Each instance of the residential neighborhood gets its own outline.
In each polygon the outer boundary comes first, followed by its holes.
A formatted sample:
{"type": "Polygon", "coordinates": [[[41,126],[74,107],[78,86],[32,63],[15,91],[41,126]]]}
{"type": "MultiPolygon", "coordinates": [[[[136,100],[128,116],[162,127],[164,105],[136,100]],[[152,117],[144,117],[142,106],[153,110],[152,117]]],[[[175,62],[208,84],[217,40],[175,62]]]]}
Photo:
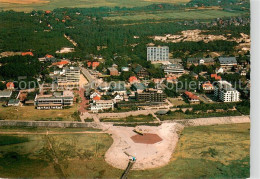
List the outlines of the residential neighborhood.
{"type": "MultiPolygon", "coordinates": [[[[97,58],[93,58],[93,61],[87,60],[79,63],[71,62],[67,59],[57,59],[51,55],[47,55],[39,59],[40,63],[47,63],[51,61],[49,68],[54,69],[49,75],[51,83],[45,83],[37,89],[34,89],[35,95],[33,99],[36,110],[44,110],[61,109],[66,110],[64,107],[74,106],[76,102],[75,97],[77,90],[82,89],[85,91],[84,96],[86,102],[85,112],[91,113],[108,112],[113,113],[114,110],[118,111],[133,110],[133,105],[138,109],[159,109],[163,107],[168,110],[174,106],[180,106],[171,102],[172,94],[178,94],[174,97],[181,99],[185,105],[205,103],[217,103],[238,102],[242,101],[241,96],[243,90],[234,88],[228,78],[225,79],[225,74],[240,76],[241,82],[245,86],[249,80],[244,81],[245,75],[249,73],[247,64],[237,62],[236,57],[229,57],[207,58],[201,57],[182,59],[169,59],[169,47],[153,47],[147,46],[147,62],[149,62],[164,73],[161,78],[155,77],[144,67],[140,64],[129,64],[120,68],[116,63],[106,68],[98,68],[103,65],[102,57],[97,58]],[[187,87],[182,79],[183,76],[190,79],[194,87],[187,87]],[[243,73],[239,73],[239,69],[243,69],[243,73]],[[217,69],[210,69],[213,65],[217,69]],[[203,95],[203,101],[199,96],[203,95]]],[[[6,101],[6,106],[26,106],[28,100],[24,99],[20,100],[20,93],[12,80],[6,83],[6,89],[0,91],[0,95],[1,101],[6,101]],[[11,95],[14,91],[18,95],[11,95]]]]}

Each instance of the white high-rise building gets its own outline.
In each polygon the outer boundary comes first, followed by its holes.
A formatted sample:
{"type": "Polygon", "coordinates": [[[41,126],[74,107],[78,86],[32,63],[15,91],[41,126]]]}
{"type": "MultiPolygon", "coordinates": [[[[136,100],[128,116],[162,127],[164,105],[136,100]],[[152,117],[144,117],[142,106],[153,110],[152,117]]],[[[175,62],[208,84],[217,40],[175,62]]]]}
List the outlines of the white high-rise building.
{"type": "Polygon", "coordinates": [[[147,47],[147,61],[169,61],[169,47],[167,46],[162,46],[157,47],[147,47]]]}
{"type": "Polygon", "coordinates": [[[61,73],[57,75],[56,79],[59,87],[76,88],[79,86],[80,76],[80,68],[78,67],[65,67],[61,73]]]}
{"type": "Polygon", "coordinates": [[[232,85],[226,81],[218,81],[216,87],[215,85],[215,90],[214,92],[216,97],[218,97],[221,101],[226,102],[236,102],[240,101],[240,94],[236,89],[232,88],[232,85]]]}

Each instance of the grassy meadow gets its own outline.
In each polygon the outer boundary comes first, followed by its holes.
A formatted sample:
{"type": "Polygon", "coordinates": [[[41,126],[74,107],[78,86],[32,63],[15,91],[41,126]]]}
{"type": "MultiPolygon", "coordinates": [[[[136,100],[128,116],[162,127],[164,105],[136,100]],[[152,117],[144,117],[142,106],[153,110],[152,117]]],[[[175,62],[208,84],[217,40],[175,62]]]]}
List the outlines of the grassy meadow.
{"type": "Polygon", "coordinates": [[[142,13],[127,15],[121,15],[108,17],[105,19],[112,20],[130,20],[134,21],[152,19],[156,20],[165,19],[171,19],[175,20],[179,19],[184,20],[203,19],[210,19],[228,17],[237,16],[241,14],[241,12],[228,12],[228,11],[209,9],[211,10],[189,10],[185,11],[181,10],[167,11],[159,11],[156,13],[142,13]]]}
{"type": "Polygon", "coordinates": [[[102,122],[154,122],[156,119],[151,115],[140,115],[138,116],[131,116],[124,118],[106,118],[99,120],[102,122]]]}
{"type": "Polygon", "coordinates": [[[160,3],[168,3],[172,4],[181,3],[186,3],[190,1],[191,0],[72,0],[74,1],[68,0],[22,0],[18,1],[10,0],[0,0],[0,10],[9,10],[22,11],[29,12],[33,10],[52,10],[58,8],[66,7],[71,8],[77,7],[81,8],[98,7],[105,7],[103,6],[112,7],[116,7],[114,6],[123,7],[129,7],[146,6],[151,4],[160,3]]]}
{"type": "Polygon", "coordinates": [[[12,107],[3,107],[1,103],[0,104],[0,119],[11,120],[18,120],[37,121],[35,120],[43,121],[47,121],[45,120],[52,121],[75,121],[76,119],[73,114],[77,111],[77,105],[75,105],[68,109],[60,110],[38,110],[33,106],[12,107]]]}
{"type": "MultiPolygon", "coordinates": [[[[13,144],[1,142],[0,147],[0,177],[39,177],[44,178],[48,177],[95,178],[119,178],[123,172],[110,166],[104,160],[105,153],[112,143],[112,138],[106,134],[70,134],[50,135],[8,135],[13,142],[13,144]]],[[[194,127],[185,128],[180,135],[180,139],[174,152],[170,163],[166,166],[157,169],[142,171],[131,171],[129,178],[157,178],[161,177],[170,178],[213,178],[217,177],[222,178],[242,178],[249,177],[249,168],[250,124],[233,124],[231,125],[222,125],[194,127]]],[[[5,129],[1,128],[0,131],[8,131],[16,129],[5,129]]],[[[64,132],[72,129],[58,129],[64,132]]],[[[0,138],[8,136],[0,134],[0,138]]]]}

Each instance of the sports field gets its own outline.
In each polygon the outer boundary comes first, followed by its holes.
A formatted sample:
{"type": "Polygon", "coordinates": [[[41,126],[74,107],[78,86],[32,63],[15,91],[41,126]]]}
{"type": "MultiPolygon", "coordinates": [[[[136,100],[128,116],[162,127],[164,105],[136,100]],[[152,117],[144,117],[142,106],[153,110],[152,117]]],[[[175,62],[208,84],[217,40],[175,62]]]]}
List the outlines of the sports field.
{"type": "Polygon", "coordinates": [[[26,12],[34,10],[52,10],[56,8],[69,7],[103,7],[101,6],[114,7],[116,6],[121,7],[129,7],[146,6],[151,4],[160,3],[169,3],[173,4],[180,3],[186,3],[190,1],[191,0],[0,0],[0,10],[9,10],[11,9],[17,11],[26,11],[26,12]]]}
{"type": "Polygon", "coordinates": [[[109,17],[106,19],[111,20],[140,20],[153,19],[157,20],[164,19],[180,19],[184,20],[184,19],[188,20],[197,19],[212,19],[216,18],[229,17],[241,15],[241,12],[229,12],[221,10],[203,10],[181,11],[175,10],[173,11],[160,11],[156,13],[140,13],[132,15],[118,16],[109,17]]]}
{"type": "MultiPolygon", "coordinates": [[[[106,163],[104,159],[105,153],[111,145],[113,141],[109,135],[100,133],[84,134],[49,134],[48,136],[41,134],[36,135],[22,134],[17,135],[3,134],[3,132],[16,131],[20,129],[8,129],[0,128],[1,132],[0,139],[0,177],[8,177],[12,178],[16,177],[37,178],[53,178],[58,177],[62,178],[66,177],[71,178],[118,178],[122,175],[122,170],[115,169],[106,163]]],[[[213,126],[189,127],[184,129],[180,136],[180,139],[170,162],[167,166],[157,169],[141,171],[130,171],[130,178],[211,178],[245,178],[249,177],[249,158],[250,136],[250,123],[246,124],[219,125],[213,126]]],[[[81,131],[84,129],[59,129],[54,132],[66,132],[81,131]]],[[[28,132],[35,132],[36,128],[32,130],[28,129],[28,132]]],[[[27,129],[22,129],[23,133],[27,129]]]]}

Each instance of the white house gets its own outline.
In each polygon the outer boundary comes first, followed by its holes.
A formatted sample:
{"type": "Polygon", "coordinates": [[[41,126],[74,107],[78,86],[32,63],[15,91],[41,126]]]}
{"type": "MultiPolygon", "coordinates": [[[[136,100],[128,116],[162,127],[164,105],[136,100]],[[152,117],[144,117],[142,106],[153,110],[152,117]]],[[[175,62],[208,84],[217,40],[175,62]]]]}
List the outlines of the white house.
{"type": "Polygon", "coordinates": [[[111,100],[99,100],[101,101],[97,101],[93,103],[91,103],[91,111],[93,112],[97,112],[102,111],[107,109],[111,109],[114,110],[114,102],[111,100]]]}
{"type": "Polygon", "coordinates": [[[101,98],[101,96],[98,92],[94,92],[90,95],[90,99],[92,99],[97,96],[100,98],[101,98]]]}
{"type": "Polygon", "coordinates": [[[2,90],[4,91],[0,91],[0,98],[10,98],[12,94],[12,91],[10,90],[2,90]]]}
{"type": "Polygon", "coordinates": [[[113,101],[116,102],[114,103],[121,101],[125,100],[124,99],[124,97],[118,94],[114,97],[113,101]]]}

